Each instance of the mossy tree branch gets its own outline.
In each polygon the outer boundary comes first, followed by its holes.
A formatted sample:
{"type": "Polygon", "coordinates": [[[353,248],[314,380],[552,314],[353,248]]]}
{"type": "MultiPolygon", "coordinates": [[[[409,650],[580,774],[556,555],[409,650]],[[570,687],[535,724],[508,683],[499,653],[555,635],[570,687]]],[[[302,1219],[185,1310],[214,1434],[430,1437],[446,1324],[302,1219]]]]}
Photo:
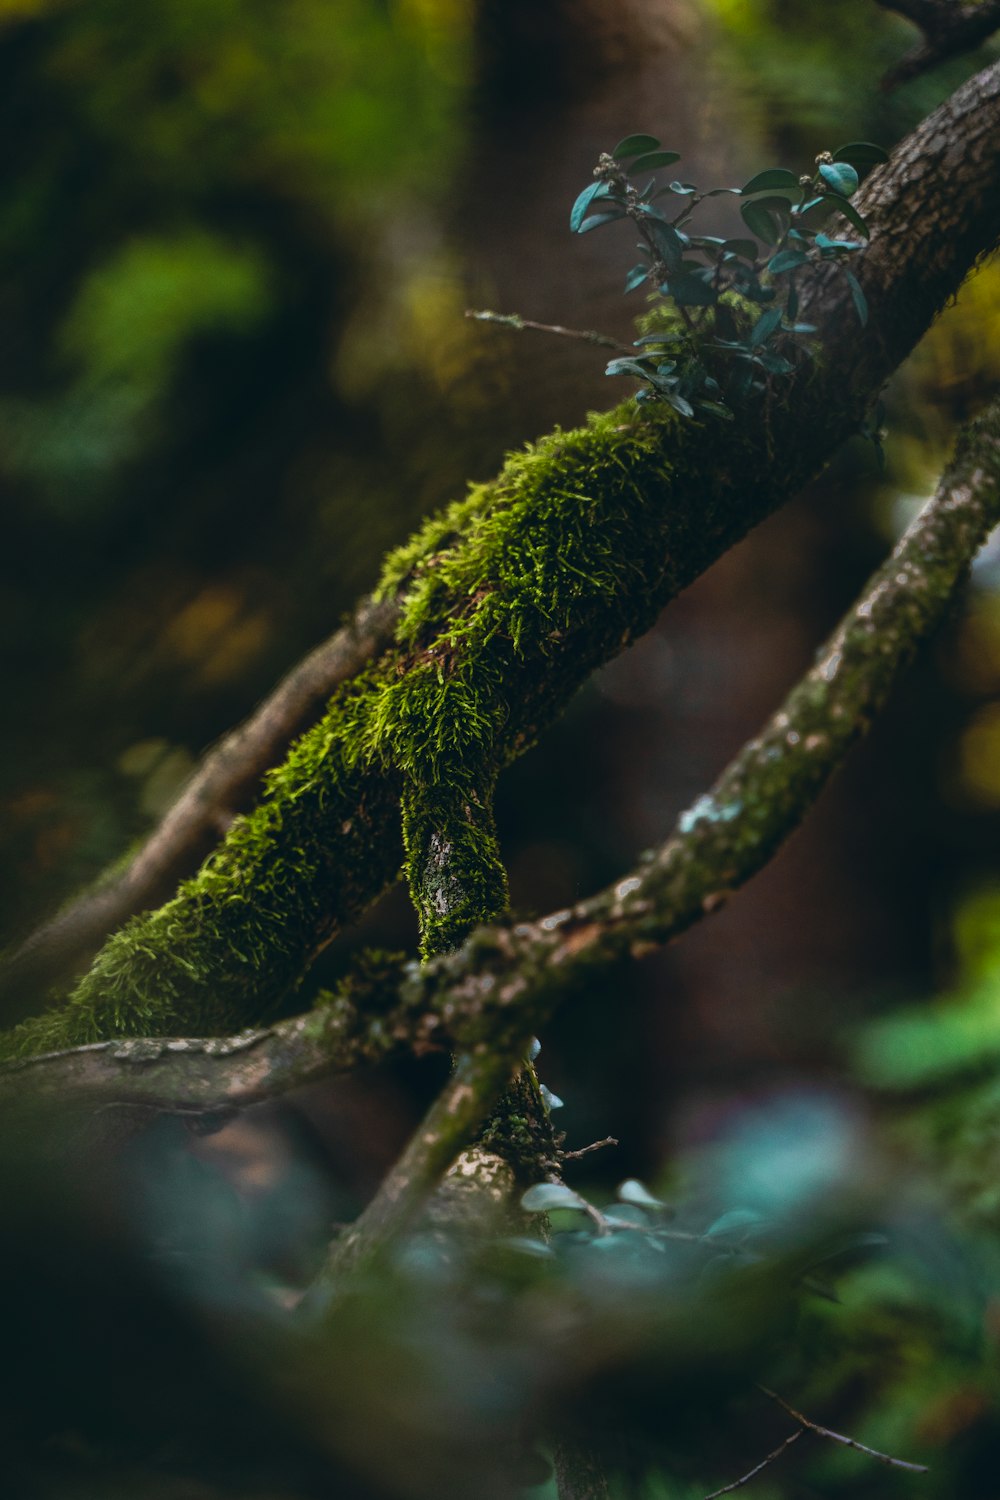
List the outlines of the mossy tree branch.
{"type": "Polygon", "coordinates": [[[651,625],[663,604],[803,484],[859,424],[873,396],[1000,231],[1000,64],[971,79],[923,123],[867,182],[857,202],[872,228],[872,243],[853,263],[873,313],[866,330],[858,328],[847,287],[832,267],[803,288],[803,314],[822,329],[823,353],[818,367],[789,383],[780,401],[752,402],[732,424],[683,422],[670,412],[643,413],[630,404],[510,457],[500,476],[428,524],[412,543],[388,560],[381,594],[404,593],[395,649],[336,693],[325,717],[297,743],[252,815],[237,820],[217,854],[166,906],[129,924],[108,943],[65,1006],[21,1027],[2,1042],[7,1055],[73,1046],[113,1035],[236,1030],[290,1000],[315,954],[343,922],[355,918],[397,873],[402,856],[398,805],[403,802],[408,875],[425,922],[425,952],[442,946],[434,914],[444,879],[449,892],[473,891],[479,919],[489,918],[504,898],[486,798],[496,771],[531,744],[591,671],[651,625]]]}
{"type": "MultiPolygon", "coordinates": [[[[712,789],[682,816],[672,837],[631,873],[593,897],[534,922],[478,930],[461,948],[422,965],[391,966],[357,988],[290,1022],[222,1042],[113,1042],[14,1063],[1,1074],[6,1096],[129,1102],[207,1110],[248,1103],[402,1047],[418,1051],[455,1046],[467,1059],[493,1056],[476,1084],[476,1107],[461,1120],[484,1119],[523,1054],[524,1038],[538,1029],[581,974],[670,941],[720,904],[764,865],[812,807],[826,782],[870,724],[915,652],[947,612],[980,545],[1000,519],[1000,399],[964,429],[938,489],[821,650],[814,668],[794,687],[779,710],[724,770],[712,789]]],[[[414,1179],[429,1180],[423,1164],[414,1179]]],[[[434,1162],[441,1160],[435,1135],[434,1162]]]]}

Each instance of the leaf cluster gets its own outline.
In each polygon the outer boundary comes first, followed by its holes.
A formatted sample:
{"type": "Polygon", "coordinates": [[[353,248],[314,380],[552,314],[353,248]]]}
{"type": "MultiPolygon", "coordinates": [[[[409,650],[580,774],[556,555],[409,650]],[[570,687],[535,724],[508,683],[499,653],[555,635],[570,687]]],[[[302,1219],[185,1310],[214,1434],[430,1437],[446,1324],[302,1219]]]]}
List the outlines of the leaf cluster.
{"type": "Polygon", "coordinates": [[[705,413],[728,419],[752,390],[767,390],[773,378],[792,374],[796,357],[810,357],[813,325],[798,321],[801,279],[831,260],[844,271],[860,323],[865,325],[869,314],[863,290],[847,263],[868,237],[868,225],[850,200],[865,172],[888,158],[879,146],[857,141],[818,156],[814,174],[799,176],[783,167],[762,170],[740,188],[700,189],[676,178],[661,186],[656,174],[681,159],[650,135],[631,135],[599,160],[592,183],[578,195],[570,214],[570,230],[580,235],[620,220],[630,219],[638,231],[640,260],[626,274],[625,294],[647,287],[657,308],[670,309],[664,326],[635,340],[636,354],[611,360],[605,373],[631,376],[641,382],[637,401],[664,401],[685,418],[705,413]],[[692,225],[696,210],[707,199],[724,196],[739,197],[742,225],[734,236],[698,234],[692,225]],[[841,238],[824,230],[834,213],[846,219],[861,239],[841,238]],[[641,188],[632,179],[653,173],[641,188]]]}

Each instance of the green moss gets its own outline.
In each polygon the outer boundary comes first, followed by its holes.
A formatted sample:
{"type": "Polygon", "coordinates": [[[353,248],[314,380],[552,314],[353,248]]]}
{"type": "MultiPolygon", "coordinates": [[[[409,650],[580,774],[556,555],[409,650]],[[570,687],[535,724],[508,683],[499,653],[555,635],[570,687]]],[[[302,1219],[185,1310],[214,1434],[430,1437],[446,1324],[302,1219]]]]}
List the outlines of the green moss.
{"type": "Polygon", "coordinates": [[[640,415],[631,403],[509,457],[499,477],[430,521],[410,544],[389,558],[380,588],[384,594],[405,590],[396,651],[336,693],[323,719],[296,743],[284,764],[271,773],[261,805],[234,825],[218,852],[160,910],[136,918],[111,939],[64,1005],[0,1039],[0,1057],[76,1045],[116,1035],[224,1032],[256,1021],[286,1007],[334,923],[355,917],[399,871],[401,853],[421,923],[424,954],[441,951],[505,905],[506,886],[491,809],[496,773],[556,715],[589,671],[650,623],[673,579],[662,547],[671,464],[664,455],[665,438],[684,443],[673,414],[640,415]],[[402,840],[392,808],[402,803],[402,840]]]}

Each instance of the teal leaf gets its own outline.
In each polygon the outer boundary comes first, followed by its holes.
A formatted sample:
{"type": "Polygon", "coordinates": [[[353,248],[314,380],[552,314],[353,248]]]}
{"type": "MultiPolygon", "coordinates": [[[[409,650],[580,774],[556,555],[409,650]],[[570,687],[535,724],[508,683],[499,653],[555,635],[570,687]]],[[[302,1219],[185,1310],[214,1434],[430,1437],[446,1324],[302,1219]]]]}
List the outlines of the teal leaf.
{"type": "Polygon", "coordinates": [[[834,162],[847,162],[863,175],[865,169],[869,169],[888,161],[888,155],[884,149],[872,142],[854,141],[839,147],[833,154],[834,162]]]}
{"type": "Polygon", "coordinates": [[[772,197],[763,199],[752,199],[741,205],[740,213],[747,226],[758,238],[770,243],[778,243],[790,225],[790,210],[787,200],[772,197]]]}
{"type": "Polygon", "coordinates": [[[676,195],[687,196],[694,194],[697,190],[695,185],[681,182],[677,180],[672,180],[668,186],[668,190],[676,195]]]}
{"type": "Polygon", "coordinates": [[[858,317],[862,326],[866,326],[868,321],[868,304],[864,293],[855,275],[845,267],[844,270],[858,317]]]}
{"type": "Polygon", "coordinates": [[[767,350],[761,350],[756,357],[756,361],[767,371],[772,374],[783,375],[792,373],[794,367],[788,360],[767,350]]]}
{"type": "Polygon", "coordinates": [[[768,272],[773,275],[782,274],[798,267],[807,262],[808,257],[804,251],[787,249],[778,252],[768,263],[767,268],[768,272]]]}
{"type": "Polygon", "coordinates": [[[631,375],[644,380],[649,378],[649,371],[637,358],[625,357],[612,360],[606,365],[605,374],[610,376],[623,375],[631,375]]]}
{"type": "Polygon", "coordinates": [[[711,283],[712,273],[710,267],[676,276],[672,276],[669,283],[669,292],[678,306],[693,307],[703,307],[714,306],[718,299],[719,291],[711,283]]]}
{"type": "Polygon", "coordinates": [[[657,138],[647,134],[633,134],[620,141],[611,154],[616,161],[654,151],[660,146],[660,142],[657,138]]]}
{"type": "Polygon", "coordinates": [[[651,1195],[643,1183],[635,1179],[628,1179],[619,1185],[616,1196],[620,1202],[651,1209],[661,1210],[667,1206],[660,1200],[651,1195]]]}
{"type": "Polygon", "coordinates": [[[627,276],[625,283],[625,292],[628,293],[635,290],[645,282],[650,273],[650,267],[643,263],[634,266],[627,276]]]}
{"type": "Polygon", "coordinates": [[[569,1209],[586,1210],[586,1200],[563,1183],[538,1183],[527,1190],[522,1196],[520,1202],[523,1209],[530,1213],[540,1213],[558,1209],[569,1209]]]}
{"type": "Polygon", "coordinates": [[[499,1242],[502,1247],[518,1254],[523,1254],[538,1258],[550,1258],[555,1254],[551,1246],[542,1241],[532,1237],[524,1236],[509,1236],[499,1242]]]}
{"type": "Polygon", "coordinates": [[[764,312],[758,320],[750,334],[749,342],[750,348],[757,348],[766,343],[779,326],[782,319],[782,309],[778,307],[773,307],[764,312]]]}
{"type": "Polygon", "coordinates": [[[686,417],[694,417],[694,409],[688,401],[683,397],[675,393],[664,395],[664,400],[674,409],[680,414],[686,417]]]}
{"type": "Polygon", "coordinates": [[[650,215],[649,231],[659,253],[670,271],[678,270],[682,260],[685,243],[685,239],[672,225],[650,215]]]}
{"type": "Polygon", "coordinates": [[[815,245],[822,250],[830,250],[837,254],[855,251],[863,247],[858,241],[846,241],[832,238],[823,233],[817,233],[815,237],[815,245]]]}
{"type": "Polygon", "coordinates": [[[637,157],[630,165],[630,172],[653,171],[672,164],[680,159],[680,153],[669,151],[654,151],[637,157]]]}
{"type": "Polygon", "coordinates": [[[756,175],[745,184],[739,192],[744,196],[765,191],[786,190],[797,194],[801,191],[798,177],[788,169],[766,169],[756,175]]]}
{"type": "Polygon", "coordinates": [[[819,165],[819,174],[830,189],[841,196],[849,197],[856,191],[859,184],[858,174],[852,166],[845,162],[832,162],[819,165]]]}
{"type": "Polygon", "coordinates": [[[742,1238],[758,1229],[763,1222],[760,1215],[750,1209],[735,1209],[722,1214],[705,1232],[704,1239],[729,1238],[742,1238]]]}
{"type": "Polygon", "coordinates": [[[758,246],[754,240],[739,238],[733,238],[723,241],[723,250],[742,258],[751,261],[757,260],[758,246]]]}
{"type": "Polygon", "coordinates": [[[571,232],[579,232],[590,206],[596,199],[609,196],[610,189],[608,184],[602,181],[594,181],[579,194],[572,207],[570,217],[570,226],[571,232]]]}
{"type": "Polygon", "coordinates": [[[838,194],[830,193],[826,201],[846,218],[867,239],[871,236],[866,221],[852,204],[845,198],[838,194]]]}
{"type": "Polygon", "coordinates": [[[627,217],[623,211],[615,211],[603,212],[587,216],[579,226],[576,232],[582,235],[600,226],[627,217]]]}

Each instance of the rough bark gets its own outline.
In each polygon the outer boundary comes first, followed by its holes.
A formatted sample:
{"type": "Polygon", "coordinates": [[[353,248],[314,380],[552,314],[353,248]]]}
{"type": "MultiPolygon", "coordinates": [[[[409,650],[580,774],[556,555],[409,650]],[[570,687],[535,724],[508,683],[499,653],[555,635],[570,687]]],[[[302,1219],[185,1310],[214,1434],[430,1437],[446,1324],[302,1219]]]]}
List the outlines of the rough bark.
{"type": "MultiPolygon", "coordinates": [[[[208,1111],[244,1105],[404,1047],[416,1052],[455,1047],[474,1057],[497,1054],[475,1086],[482,1118],[519,1059],[526,1035],[541,1025],[580,974],[669,941],[719,905],[762,866],[806,815],[828,780],[869,725],[913,655],[951,606],[974,554],[1000,519],[1000,401],[963,430],[955,455],[932,498],[820,651],[814,668],[799,682],[761,732],[740,751],[709,792],[683,814],[672,837],[628,875],[576,906],[512,928],[482,929],[459,950],[424,964],[387,965],[354,990],[328,999],[312,1012],[272,1028],[221,1040],[115,1041],[13,1063],[0,1074],[6,1098],[33,1097],[45,1103],[74,1097],[91,1108],[111,1101],[208,1111]]],[[[460,1129],[469,1125],[464,1103],[460,1129]]],[[[460,1073],[452,1086],[468,1084],[460,1073]]]]}
{"type": "Polygon", "coordinates": [[[803,288],[803,313],[822,330],[821,361],[766,401],[752,402],[733,424],[699,424],[625,407],[513,457],[499,478],[429,526],[390,563],[382,587],[406,590],[395,650],[378,670],[342,688],[325,717],[273,776],[268,796],[251,818],[238,820],[218,854],[166,907],[129,925],[107,945],[67,1006],[14,1033],[7,1050],[36,1051],[119,1034],[233,1030],[290,1000],[312,958],[341,924],[357,916],[395,874],[401,854],[397,804],[402,796],[407,862],[418,905],[458,927],[503,900],[484,791],[501,765],[528,747],[591,671],[653,622],[661,606],[810,478],[860,422],[879,389],[1000,232],[1000,64],[971,80],[917,128],[856,199],[872,230],[872,244],[853,261],[873,314],[861,330],[835,266],[803,288]]]}

